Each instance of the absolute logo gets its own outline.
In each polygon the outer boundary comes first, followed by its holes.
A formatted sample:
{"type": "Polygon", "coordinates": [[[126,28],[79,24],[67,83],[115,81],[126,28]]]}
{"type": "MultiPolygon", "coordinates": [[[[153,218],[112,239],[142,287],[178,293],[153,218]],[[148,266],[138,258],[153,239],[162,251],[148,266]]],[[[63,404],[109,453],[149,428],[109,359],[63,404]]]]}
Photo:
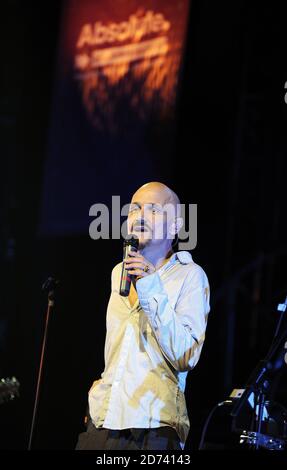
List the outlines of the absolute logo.
{"type": "Polygon", "coordinates": [[[124,21],[112,22],[93,21],[86,23],[81,27],[75,47],[74,68],[75,72],[74,77],[79,83],[83,102],[90,121],[96,128],[114,133],[128,125],[136,119],[141,121],[147,118],[163,118],[171,112],[175,103],[175,96],[180,57],[181,40],[172,41],[168,34],[172,31],[172,22],[165,17],[163,13],[149,10],[140,9],[124,21]]]}
{"type": "Polygon", "coordinates": [[[124,21],[120,23],[111,23],[105,26],[102,22],[88,23],[83,26],[78,39],[77,46],[78,50],[90,49],[90,51],[85,51],[75,56],[75,65],[76,69],[83,70],[118,63],[129,63],[133,61],[168,53],[168,42],[167,38],[164,34],[169,30],[170,24],[161,13],[155,13],[151,11],[144,13],[139,12],[129,17],[128,21],[124,21]],[[130,42],[119,47],[110,47],[112,43],[123,43],[130,42]],[[143,38],[156,35],[156,37],[142,41],[143,38]],[[160,34],[164,35],[157,37],[160,34]]]}
{"type": "Polygon", "coordinates": [[[121,206],[120,196],[116,195],[112,197],[111,211],[107,205],[100,203],[93,204],[89,211],[89,216],[94,218],[89,227],[89,234],[92,239],[116,239],[125,238],[129,234],[133,234],[144,240],[156,240],[169,239],[177,241],[179,250],[191,250],[195,248],[197,243],[197,204],[178,204],[176,205],[168,203],[163,206],[158,204],[145,204],[143,208],[135,207],[134,203],[121,206]]]}

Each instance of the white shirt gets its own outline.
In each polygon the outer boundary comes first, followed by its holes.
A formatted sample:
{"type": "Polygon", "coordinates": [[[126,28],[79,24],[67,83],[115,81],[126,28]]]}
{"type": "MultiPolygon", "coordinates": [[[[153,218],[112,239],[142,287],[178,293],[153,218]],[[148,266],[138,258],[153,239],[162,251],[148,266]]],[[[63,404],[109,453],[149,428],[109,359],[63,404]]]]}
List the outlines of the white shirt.
{"type": "Polygon", "coordinates": [[[204,340],[209,306],[209,286],[207,276],[201,267],[193,262],[190,253],[184,251],[173,254],[169,261],[154,273],[140,279],[136,283],[138,298],[132,308],[127,297],[120,296],[119,291],[122,263],[117,264],[112,271],[112,290],[107,311],[107,329],[105,347],[105,368],[100,380],[95,382],[89,393],[89,409],[94,426],[112,429],[173,427],[178,433],[183,449],[189,430],[189,421],[184,394],[187,373],[195,366],[199,359],[204,340]]]}

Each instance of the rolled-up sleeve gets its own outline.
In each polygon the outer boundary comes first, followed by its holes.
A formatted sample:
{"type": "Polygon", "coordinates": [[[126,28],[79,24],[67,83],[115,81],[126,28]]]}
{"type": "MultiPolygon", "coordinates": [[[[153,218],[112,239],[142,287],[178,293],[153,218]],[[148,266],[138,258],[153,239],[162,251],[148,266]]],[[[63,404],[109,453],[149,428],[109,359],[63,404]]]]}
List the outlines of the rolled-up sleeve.
{"type": "Polygon", "coordinates": [[[179,371],[187,371],[191,369],[195,366],[199,359],[204,340],[208,314],[210,309],[209,304],[209,286],[206,274],[197,264],[186,276],[174,307],[170,304],[168,294],[165,290],[158,272],[142,278],[138,280],[136,286],[139,299],[141,306],[147,317],[156,337],[162,353],[175,369],[179,371]]]}

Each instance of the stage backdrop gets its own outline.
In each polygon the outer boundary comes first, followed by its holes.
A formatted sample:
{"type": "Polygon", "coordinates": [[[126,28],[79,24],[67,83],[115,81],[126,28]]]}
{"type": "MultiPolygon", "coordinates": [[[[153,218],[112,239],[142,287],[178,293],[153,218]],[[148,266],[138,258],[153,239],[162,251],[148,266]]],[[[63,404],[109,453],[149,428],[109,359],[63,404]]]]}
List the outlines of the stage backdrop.
{"type": "Polygon", "coordinates": [[[86,234],[91,220],[89,209],[93,203],[104,203],[111,206],[111,195],[121,195],[121,202],[126,203],[139,185],[151,180],[169,181],[174,165],[179,163],[173,161],[176,106],[180,80],[180,73],[183,60],[189,5],[189,0],[172,1],[160,0],[72,0],[64,2],[59,40],[59,48],[56,68],[46,164],[43,176],[44,180],[39,231],[45,235],[86,234]]]}

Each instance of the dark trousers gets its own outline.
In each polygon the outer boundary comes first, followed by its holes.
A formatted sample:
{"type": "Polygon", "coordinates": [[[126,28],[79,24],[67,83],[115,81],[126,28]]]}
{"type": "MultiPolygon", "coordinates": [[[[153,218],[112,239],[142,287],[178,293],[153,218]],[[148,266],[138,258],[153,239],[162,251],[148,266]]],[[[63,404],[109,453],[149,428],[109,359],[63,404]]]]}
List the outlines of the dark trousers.
{"type": "Polygon", "coordinates": [[[170,450],[181,449],[180,442],[177,432],[172,428],[168,426],[158,428],[146,429],[136,429],[136,428],[120,430],[111,430],[103,428],[96,428],[90,420],[87,429],[87,431],[79,434],[76,450],[170,450]]]}

